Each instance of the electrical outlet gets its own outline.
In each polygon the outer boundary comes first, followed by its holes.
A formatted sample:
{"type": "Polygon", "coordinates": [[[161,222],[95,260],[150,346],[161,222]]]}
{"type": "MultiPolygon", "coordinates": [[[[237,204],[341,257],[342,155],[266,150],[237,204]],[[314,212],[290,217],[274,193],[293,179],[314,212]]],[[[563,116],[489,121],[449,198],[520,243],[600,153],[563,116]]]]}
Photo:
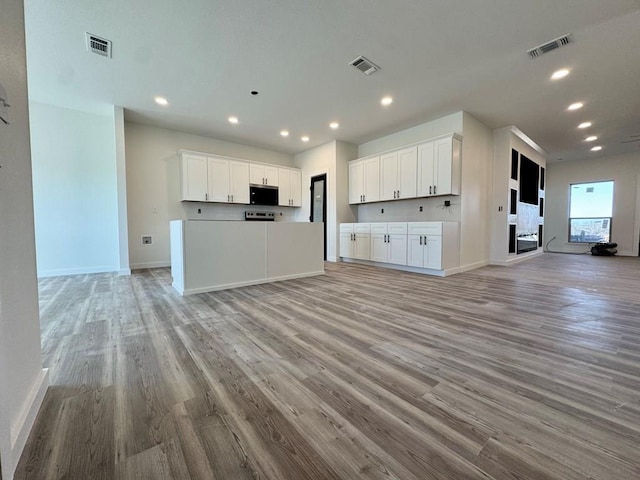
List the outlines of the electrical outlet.
{"type": "Polygon", "coordinates": [[[419,212],[423,212],[423,206],[419,206],[419,212]]]}
{"type": "Polygon", "coordinates": [[[444,207],[450,207],[451,205],[451,201],[449,200],[445,200],[444,203],[444,207]]]}
{"type": "Polygon", "coordinates": [[[381,214],[384,214],[384,208],[381,208],[381,214]]]}
{"type": "Polygon", "coordinates": [[[148,235],[145,235],[141,237],[142,246],[143,245],[151,245],[152,243],[152,236],[148,235]]]}
{"type": "Polygon", "coordinates": [[[203,213],[201,212],[201,208],[198,208],[197,211],[198,215],[199,214],[203,213]]]}

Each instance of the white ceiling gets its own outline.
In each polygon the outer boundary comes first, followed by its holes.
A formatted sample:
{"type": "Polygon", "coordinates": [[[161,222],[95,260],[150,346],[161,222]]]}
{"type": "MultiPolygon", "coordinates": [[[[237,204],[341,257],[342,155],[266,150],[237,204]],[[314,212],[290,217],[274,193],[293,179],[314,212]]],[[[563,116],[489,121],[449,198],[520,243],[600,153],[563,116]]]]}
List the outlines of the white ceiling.
{"type": "Polygon", "coordinates": [[[124,107],[128,121],[147,123],[283,152],[297,153],[335,138],[356,144],[461,110],[468,111],[491,128],[516,125],[549,152],[550,160],[602,156],[639,150],[640,142],[620,143],[640,134],[640,0],[187,0],[113,0],[109,2],[85,0],[26,0],[26,13],[29,91],[33,100],[84,110],[98,110],[112,104],[124,107]],[[574,43],[531,61],[525,50],[572,32],[574,43]],[[86,52],[85,31],[113,40],[113,58],[108,59],[86,52]],[[383,68],[368,78],[347,63],[362,54],[383,68]],[[584,141],[586,134],[598,135],[604,151],[594,155],[584,141]],[[560,81],[550,82],[551,73],[561,67],[571,68],[571,75],[560,81]],[[391,107],[381,108],[379,101],[385,93],[395,98],[391,107]],[[566,107],[577,100],[586,103],[582,111],[568,112],[566,107]],[[153,102],[156,95],[166,96],[171,105],[162,108],[153,102]],[[594,124],[587,132],[576,129],[577,123],[589,120],[594,124]],[[226,119],[231,115],[239,116],[240,124],[231,126],[226,119]],[[333,132],[327,125],[334,120],[341,122],[339,130],[333,132]],[[278,133],[287,128],[292,134],[284,140],[278,133]],[[312,138],[307,145],[299,140],[304,133],[312,138]]]}

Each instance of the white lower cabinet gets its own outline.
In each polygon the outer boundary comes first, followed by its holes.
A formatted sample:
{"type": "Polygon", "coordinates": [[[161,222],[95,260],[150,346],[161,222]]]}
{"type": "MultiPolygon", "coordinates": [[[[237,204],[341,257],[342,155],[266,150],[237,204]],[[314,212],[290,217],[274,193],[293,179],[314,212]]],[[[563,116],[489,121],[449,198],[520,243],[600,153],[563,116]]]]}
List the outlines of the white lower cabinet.
{"type": "Polygon", "coordinates": [[[459,225],[455,222],[394,222],[392,223],[353,223],[340,225],[340,257],[347,258],[412,267],[426,270],[444,271],[459,267],[459,225]]]}
{"type": "Polygon", "coordinates": [[[370,224],[366,223],[351,223],[349,224],[340,224],[340,256],[346,258],[351,258],[363,260],[370,260],[371,245],[370,224]]]}
{"type": "Polygon", "coordinates": [[[407,264],[407,223],[373,223],[371,226],[371,251],[370,260],[378,262],[405,265],[407,264]]]}

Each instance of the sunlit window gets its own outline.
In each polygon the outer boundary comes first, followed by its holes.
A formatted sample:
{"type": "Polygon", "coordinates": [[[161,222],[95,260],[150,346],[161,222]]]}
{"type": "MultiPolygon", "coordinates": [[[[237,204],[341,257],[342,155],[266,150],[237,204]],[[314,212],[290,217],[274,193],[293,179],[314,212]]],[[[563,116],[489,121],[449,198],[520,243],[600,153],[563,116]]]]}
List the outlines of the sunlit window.
{"type": "Polygon", "coordinates": [[[586,243],[609,242],[610,238],[613,202],[613,195],[614,181],[609,181],[588,183],[572,184],[570,194],[569,242],[586,243]]]}

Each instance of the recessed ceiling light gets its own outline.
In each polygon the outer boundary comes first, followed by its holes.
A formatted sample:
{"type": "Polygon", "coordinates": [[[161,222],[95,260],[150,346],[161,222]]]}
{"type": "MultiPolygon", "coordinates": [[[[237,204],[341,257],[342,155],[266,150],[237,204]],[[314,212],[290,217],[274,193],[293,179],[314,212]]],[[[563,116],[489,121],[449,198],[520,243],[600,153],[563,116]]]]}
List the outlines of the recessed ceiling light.
{"type": "Polygon", "coordinates": [[[302,136],[301,139],[303,142],[308,142],[310,139],[310,137],[308,136],[302,136]]]}
{"type": "Polygon", "coordinates": [[[157,104],[164,106],[168,105],[168,101],[167,99],[163,97],[158,96],[154,99],[157,104]]]}
{"type": "Polygon", "coordinates": [[[234,116],[230,116],[228,119],[229,122],[233,124],[237,124],[239,123],[239,119],[238,118],[234,116]]]}
{"type": "Polygon", "coordinates": [[[283,137],[287,137],[289,135],[289,131],[287,130],[282,130],[280,133],[281,136],[283,137]]]}
{"type": "Polygon", "coordinates": [[[335,130],[339,128],[339,123],[337,122],[333,122],[329,124],[330,128],[335,130]]]}
{"type": "Polygon", "coordinates": [[[567,76],[570,72],[568,69],[561,69],[554,72],[551,77],[552,80],[558,80],[563,78],[567,76]]]}
{"type": "Polygon", "coordinates": [[[603,147],[601,146],[595,146],[591,148],[591,151],[595,151],[594,152],[602,150],[603,147]]]}
{"type": "Polygon", "coordinates": [[[584,122],[578,125],[579,130],[580,129],[584,129],[588,128],[592,126],[592,123],[590,122],[584,122]]]}
{"type": "Polygon", "coordinates": [[[583,107],[585,105],[581,102],[577,102],[572,104],[568,107],[568,110],[572,111],[577,110],[583,107]]]}
{"type": "Polygon", "coordinates": [[[388,96],[381,98],[381,103],[383,106],[387,106],[391,104],[393,102],[393,98],[389,96],[388,96]]]}
{"type": "Polygon", "coordinates": [[[592,142],[598,139],[598,137],[596,136],[589,136],[584,140],[587,142],[592,142]]]}

